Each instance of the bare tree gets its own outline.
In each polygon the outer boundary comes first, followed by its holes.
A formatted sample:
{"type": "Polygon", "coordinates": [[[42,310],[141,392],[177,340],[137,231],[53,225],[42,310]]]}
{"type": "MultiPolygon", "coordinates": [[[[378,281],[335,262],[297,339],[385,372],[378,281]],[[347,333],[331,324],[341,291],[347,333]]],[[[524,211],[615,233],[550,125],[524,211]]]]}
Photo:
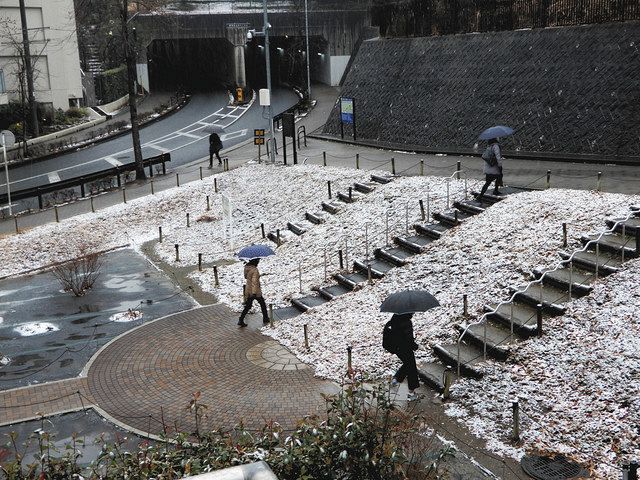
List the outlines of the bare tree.
{"type": "Polygon", "coordinates": [[[57,278],[65,291],[73,293],[76,297],[83,296],[86,291],[93,287],[99,275],[103,264],[102,253],[86,253],[87,248],[81,247],[81,256],[65,263],[57,266],[52,270],[52,274],[57,278]]]}

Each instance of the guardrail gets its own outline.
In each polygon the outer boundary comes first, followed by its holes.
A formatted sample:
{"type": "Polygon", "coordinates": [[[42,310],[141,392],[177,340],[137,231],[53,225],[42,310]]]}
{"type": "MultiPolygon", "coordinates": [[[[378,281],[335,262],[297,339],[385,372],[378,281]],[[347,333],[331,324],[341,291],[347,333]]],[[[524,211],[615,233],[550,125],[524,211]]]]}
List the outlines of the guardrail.
{"type": "MultiPolygon", "coordinates": [[[[11,197],[12,201],[33,198],[38,198],[38,206],[41,210],[44,208],[43,195],[70,188],[80,187],[81,198],[86,196],[86,184],[114,177],[117,179],[117,187],[121,187],[122,183],[121,175],[129,173],[136,170],[135,162],[134,163],[118,166],[103,170],[90,174],[59,181],[42,186],[34,187],[11,192],[11,197]]],[[[166,174],[166,162],[171,162],[170,153],[163,153],[163,154],[143,160],[143,166],[149,168],[149,176],[153,178],[153,165],[162,164],[162,174],[166,174]]],[[[6,204],[8,200],[6,192],[0,195],[0,204],[6,204]]]]}

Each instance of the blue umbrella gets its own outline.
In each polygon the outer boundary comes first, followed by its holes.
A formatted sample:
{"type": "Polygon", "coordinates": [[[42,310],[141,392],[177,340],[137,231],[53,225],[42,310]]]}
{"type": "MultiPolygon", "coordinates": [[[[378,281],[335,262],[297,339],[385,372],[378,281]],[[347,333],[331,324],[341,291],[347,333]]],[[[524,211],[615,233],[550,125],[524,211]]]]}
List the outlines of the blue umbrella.
{"type": "Polygon", "coordinates": [[[486,140],[512,135],[515,131],[511,128],[506,126],[502,126],[494,126],[489,128],[485,130],[480,134],[479,139],[486,140]]]}
{"type": "Polygon", "coordinates": [[[237,256],[242,260],[250,260],[258,258],[262,258],[270,256],[276,254],[269,246],[265,245],[258,245],[252,245],[242,248],[239,252],[237,256]]]}

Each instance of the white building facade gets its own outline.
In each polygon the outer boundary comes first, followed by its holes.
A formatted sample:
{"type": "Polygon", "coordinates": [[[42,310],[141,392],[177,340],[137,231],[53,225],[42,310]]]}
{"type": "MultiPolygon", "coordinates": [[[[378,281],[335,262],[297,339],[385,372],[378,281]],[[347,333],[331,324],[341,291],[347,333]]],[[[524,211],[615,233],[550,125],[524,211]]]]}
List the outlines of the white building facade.
{"type": "MultiPolygon", "coordinates": [[[[70,106],[80,106],[83,96],[82,81],[73,0],[25,0],[26,14],[34,76],[34,94],[37,102],[48,108],[67,110],[70,106]]],[[[21,53],[23,47],[19,0],[0,0],[0,104],[5,104],[11,101],[19,101],[22,83],[26,95],[26,80],[21,53]]]]}

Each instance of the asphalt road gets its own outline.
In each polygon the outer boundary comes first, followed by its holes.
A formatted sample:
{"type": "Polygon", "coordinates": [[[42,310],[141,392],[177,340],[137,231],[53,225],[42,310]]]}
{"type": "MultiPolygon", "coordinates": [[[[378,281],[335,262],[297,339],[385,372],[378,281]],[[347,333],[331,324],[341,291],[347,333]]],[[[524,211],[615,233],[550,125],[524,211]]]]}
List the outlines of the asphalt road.
{"type": "MultiPolygon", "coordinates": [[[[225,149],[251,137],[255,128],[266,128],[267,120],[263,118],[263,108],[256,102],[250,105],[237,107],[229,106],[226,92],[216,92],[207,94],[195,94],[186,107],[164,119],[142,128],[140,133],[143,157],[147,158],[171,151],[171,164],[172,168],[185,164],[208,155],[208,136],[214,125],[223,128],[225,133],[220,135],[225,149]]],[[[131,135],[125,135],[93,146],[47,160],[11,169],[10,176],[11,190],[15,191],[64,180],[120,165],[133,163],[133,156],[131,135]]],[[[298,98],[293,92],[286,90],[273,91],[272,99],[274,115],[282,112],[297,103],[298,98]]],[[[2,172],[0,187],[1,192],[6,191],[6,180],[2,172]]]]}

